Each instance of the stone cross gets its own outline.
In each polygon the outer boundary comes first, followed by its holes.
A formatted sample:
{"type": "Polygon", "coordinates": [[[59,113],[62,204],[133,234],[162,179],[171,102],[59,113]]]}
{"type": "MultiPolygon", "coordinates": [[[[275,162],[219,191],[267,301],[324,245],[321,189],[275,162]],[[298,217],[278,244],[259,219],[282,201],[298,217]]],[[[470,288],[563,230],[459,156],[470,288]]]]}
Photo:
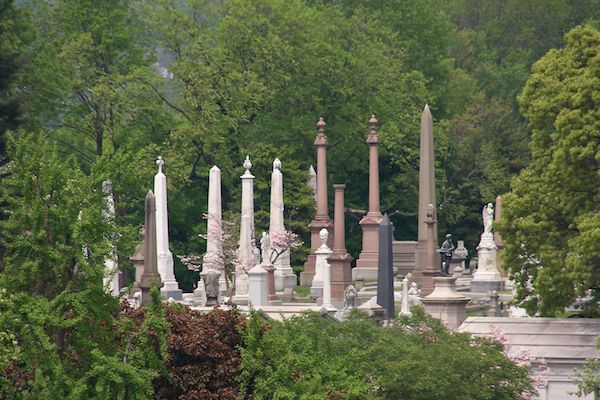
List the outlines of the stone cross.
{"type": "MultiPolygon", "coordinates": [[[[283,181],[283,176],[281,172],[282,163],[277,157],[273,162],[273,169],[271,179],[270,216],[269,235],[273,236],[274,232],[285,230],[284,221],[283,181]]],[[[292,288],[296,287],[297,279],[290,264],[290,254],[289,250],[284,250],[274,262],[275,272],[275,287],[276,291],[282,291],[286,288],[292,288]]],[[[278,253],[281,250],[277,249],[278,253]]]]}
{"type": "Polygon", "coordinates": [[[332,302],[336,305],[342,304],[346,287],[352,283],[351,263],[352,257],[347,253],[345,245],[345,229],[344,184],[336,184],[334,187],[335,200],[334,215],[334,228],[335,234],[332,254],[328,260],[331,267],[332,302]]]}
{"type": "Polygon", "coordinates": [[[164,161],[160,155],[156,162],[158,167],[158,171],[154,178],[154,190],[156,201],[156,222],[158,270],[163,284],[161,291],[161,295],[167,299],[171,297],[176,300],[182,300],[182,293],[174,274],[174,267],[173,256],[169,248],[167,193],[166,177],[163,172],[164,161]]]}
{"type": "MultiPolygon", "coordinates": [[[[104,287],[114,296],[120,296],[119,278],[120,272],[118,266],[118,262],[116,249],[113,242],[110,255],[105,261],[104,287]]],[[[110,180],[107,180],[102,183],[102,188],[105,199],[106,209],[103,213],[104,220],[114,224],[115,212],[114,200],[112,192],[112,184],[110,180]]]]}
{"type": "Polygon", "coordinates": [[[254,232],[254,209],[253,182],[255,178],[250,171],[252,164],[248,155],[243,164],[245,170],[244,174],[240,178],[242,181],[242,195],[240,232],[240,236],[238,252],[239,256],[239,263],[236,267],[235,274],[235,295],[233,299],[234,304],[245,305],[248,301],[248,271],[255,266],[254,253],[256,248],[254,232]]]}
{"type": "Polygon", "coordinates": [[[314,143],[317,148],[317,165],[316,198],[317,207],[315,217],[309,225],[311,232],[311,251],[304,266],[304,270],[300,276],[300,281],[301,285],[311,285],[315,273],[316,251],[320,244],[319,233],[322,228],[328,228],[331,239],[335,235],[335,231],[330,221],[328,209],[327,194],[327,162],[326,157],[327,147],[329,143],[324,131],[326,124],[322,117],[316,124],[318,133],[314,143]]]}
{"type": "Polygon", "coordinates": [[[154,282],[158,288],[162,288],[162,284],[157,267],[156,219],[156,212],[155,197],[151,189],[147,194],[145,200],[145,213],[144,268],[139,285],[142,291],[141,300],[141,305],[146,305],[151,304],[152,300],[150,294],[150,290],[154,282]]]}
{"type": "Polygon", "coordinates": [[[393,276],[393,260],[392,256],[393,226],[386,213],[383,217],[379,226],[379,257],[377,289],[377,304],[384,308],[384,319],[389,321],[394,319],[395,315],[393,276]]]}
{"type": "Polygon", "coordinates": [[[363,217],[359,223],[361,225],[363,233],[362,242],[362,250],[357,261],[357,265],[353,272],[353,277],[360,275],[368,280],[377,279],[379,251],[378,228],[381,221],[379,181],[378,152],[379,139],[377,133],[377,126],[378,122],[374,115],[369,119],[370,131],[366,141],[369,146],[369,201],[367,214],[363,217]]]}

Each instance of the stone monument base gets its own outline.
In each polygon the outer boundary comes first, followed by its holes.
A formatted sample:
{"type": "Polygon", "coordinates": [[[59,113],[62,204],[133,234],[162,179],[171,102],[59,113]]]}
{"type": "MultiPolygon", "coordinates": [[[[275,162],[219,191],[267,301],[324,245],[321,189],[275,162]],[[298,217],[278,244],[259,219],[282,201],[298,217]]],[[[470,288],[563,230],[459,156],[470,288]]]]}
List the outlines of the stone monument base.
{"type": "Polygon", "coordinates": [[[433,277],[434,285],[434,289],[432,293],[421,300],[426,312],[432,316],[443,321],[450,330],[454,330],[458,328],[466,318],[466,305],[469,301],[469,299],[457,292],[455,286],[456,278],[452,277],[433,277]]]}
{"type": "Polygon", "coordinates": [[[172,298],[175,300],[182,300],[183,298],[183,293],[181,289],[173,289],[169,290],[169,289],[162,288],[160,291],[161,296],[166,299],[172,298]]]}
{"type": "Polygon", "coordinates": [[[231,301],[235,304],[239,306],[247,306],[249,301],[248,299],[248,295],[237,295],[237,294],[232,297],[231,301]]]}
{"type": "Polygon", "coordinates": [[[280,270],[275,270],[274,275],[275,287],[276,291],[282,291],[286,288],[293,288],[297,287],[297,277],[290,268],[291,275],[280,272],[280,270]]]}
{"type": "Polygon", "coordinates": [[[490,291],[500,291],[504,290],[504,280],[491,280],[489,281],[472,279],[470,283],[470,291],[476,293],[486,293],[490,291]]]}
{"type": "Polygon", "coordinates": [[[356,280],[358,277],[362,277],[364,280],[369,281],[377,281],[378,277],[378,270],[376,266],[374,267],[362,267],[358,266],[352,269],[352,280],[356,280]]]}
{"type": "Polygon", "coordinates": [[[318,299],[322,298],[323,294],[323,287],[315,287],[313,285],[310,289],[310,297],[316,299],[318,299]]]}

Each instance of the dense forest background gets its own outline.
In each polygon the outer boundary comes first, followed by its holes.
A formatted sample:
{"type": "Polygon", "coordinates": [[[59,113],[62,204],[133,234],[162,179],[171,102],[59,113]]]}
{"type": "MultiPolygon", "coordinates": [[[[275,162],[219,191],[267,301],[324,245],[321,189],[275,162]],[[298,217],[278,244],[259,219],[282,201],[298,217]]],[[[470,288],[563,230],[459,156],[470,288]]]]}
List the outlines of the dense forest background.
{"type": "MultiPolygon", "coordinates": [[[[257,230],[267,229],[271,162],[277,156],[283,163],[286,227],[301,235],[306,246],[293,256],[294,266],[301,267],[309,242],[307,226],[314,214],[313,194],[307,184],[309,166],[315,164],[315,124],[320,116],[327,122],[329,183],[347,183],[346,207],[366,210],[368,195],[368,152],[365,143],[371,113],[379,119],[382,212],[388,212],[394,222],[396,240],[416,239],[419,116],[426,103],[430,105],[434,118],[439,233],[463,239],[473,255],[481,228],[480,213],[482,205],[509,191],[511,179],[530,163],[530,132],[516,102],[530,74],[532,64],[551,48],[563,46],[565,33],[581,24],[599,25],[600,0],[408,0],[404,1],[232,0],[131,1],[105,0],[44,0],[21,2],[0,0],[0,174],[3,192],[3,220],[7,219],[12,201],[33,202],[43,192],[26,167],[37,168],[52,182],[70,186],[64,208],[101,203],[101,181],[112,180],[116,207],[119,262],[125,268],[143,222],[143,196],[152,186],[156,156],[163,155],[169,187],[170,238],[174,254],[203,254],[205,243],[198,235],[204,232],[209,168],[216,163],[222,170],[225,217],[234,220],[239,212],[241,163],[248,154],[253,162],[257,230]]],[[[348,251],[356,258],[360,250],[360,213],[346,215],[348,251]]],[[[195,278],[177,263],[176,275],[189,291],[195,278]]],[[[77,215],[64,210],[62,224],[75,224],[77,215]]]]}

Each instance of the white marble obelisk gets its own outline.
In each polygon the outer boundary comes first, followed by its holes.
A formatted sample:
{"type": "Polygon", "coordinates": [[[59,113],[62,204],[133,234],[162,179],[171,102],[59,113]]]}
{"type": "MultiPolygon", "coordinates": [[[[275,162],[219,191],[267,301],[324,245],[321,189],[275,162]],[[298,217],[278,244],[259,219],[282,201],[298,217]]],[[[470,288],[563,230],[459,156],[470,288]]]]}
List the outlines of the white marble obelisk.
{"type": "Polygon", "coordinates": [[[242,180],[242,191],[240,233],[239,246],[238,251],[239,263],[236,267],[235,274],[235,294],[233,298],[234,303],[240,305],[244,305],[248,304],[248,282],[249,278],[248,271],[261,261],[255,259],[257,250],[256,246],[254,231],[254,211],[253,182],[255,178],[250,171],[252,165],[248,155],[243,164],[245,170],[244,174],[239,178],[242,180]]]}
{"type": "MultiPolygon", "coordinates": [[[[269,234],[272,238],[275,232],[284,230],[284,212],[283,189],[283,177],[281,171],[281,162],[277,157],[273,162],[273,170],[271,180],[270,216],[269,234]]],[[[290,265],[290,255],[289,250],[285,250],[274,262],[275,272],[275,291],[282,291],[286,288],[292,287],[296,287],[297,279],[290,265]]]]}
{"type": "MultiPolygon", "coordinates": [[[[116,249],[113,242],[110,256],[105,261],[105,271],[103,283],[106,290],[114,296],[119,296],[120,292],[119,281],[119,276],[120,272],[118,268],[118,263],[116,249]]],[[[108,179],[102,183],[102,189],[105,197],[106,207],[103,213],[103,216],[106,221],[113,223],[115,218],[115,212],[114,201],[112,193],[112,184],[108,179]]]]}
{"type": "Polygon", "coordinates": [[[403,280],[402,285],[402,299],[400,315],[407,316],[411,316],[412,314],[410,310],[409,289],[408,280],[409,279],[405,277],[403,280]]]}
{"type": "Polygon", "coordinates": [[[157,252],[157,267],[162,281],[164,285],[161,289],[161,294],[165,299],[172,298],[178,300],[182,300],[182,293],[174,274],[174,267],[173,256],[169,248],[168,221],[167,196],[167,190],[166,177],[162,170],[164,161],[160,155],[156,162],[158,167],[158,171],[154,178],[154,190],[156,201],[156,218],[157,252]]]}
{"type": "Polygon", "coordinates": [[[210,269],[220,272],[219,283],[219,290],[221,299],[226,293],[226,286],[223,260],[222,225],[221,178],[221,170],[215,165],[210,170],[209,176],[208,199],[207,228],[207,246],[205,255],[203,257],[203,265],[201,275],[207,275],[210,269]]]}

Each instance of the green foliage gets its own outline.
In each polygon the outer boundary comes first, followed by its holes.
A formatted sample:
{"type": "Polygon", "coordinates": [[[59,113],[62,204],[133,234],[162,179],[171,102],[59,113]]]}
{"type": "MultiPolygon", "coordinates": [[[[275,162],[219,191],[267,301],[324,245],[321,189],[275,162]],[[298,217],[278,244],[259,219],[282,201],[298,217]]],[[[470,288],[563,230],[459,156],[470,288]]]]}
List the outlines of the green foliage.
{"type": "Polygon", "coordinates": [[[550,315],[573,303],[577,296],[591,294],[590,309],[585,311],[596,314],[598,310],[598,268],[600,264],[600,237],[598,208],[600,180],[600,142],[596,133],[600,119],[597,94],[600,89],[598,76],[600,69],[600,32],[588,26],[574,28],[566,37],[567,44],[564,48],[552,50],[534,65],[531,76],[519,99],[522,111],[528,120],[533,132],[531,146],[532,162],[512,183],[513,192],[506,196],[503,220],[500,227],[506,246],[505,260],[518,284],[517,301],[531,313],[550,315]]]}
{"type": "Polygon", "coordinates": [[[278,322],[266,323],[256,314],[252,316],[247,329],[246,345],[242,350],[241,398],[250,393],[256,399],[436,399],[516,399],[527,393],[533,393],[527,368],[515,365],[503,353],[501,344],[491,339],[473,338],[466,334],[452,334],[437,321],[418,310],[413,317],[401,320],[394,327],[378,328],[369,319],[356,315],[348,321],[340,324],[313,313],[278,322]],[[469,384],[476,375],[480,385],[469,384]]]}

